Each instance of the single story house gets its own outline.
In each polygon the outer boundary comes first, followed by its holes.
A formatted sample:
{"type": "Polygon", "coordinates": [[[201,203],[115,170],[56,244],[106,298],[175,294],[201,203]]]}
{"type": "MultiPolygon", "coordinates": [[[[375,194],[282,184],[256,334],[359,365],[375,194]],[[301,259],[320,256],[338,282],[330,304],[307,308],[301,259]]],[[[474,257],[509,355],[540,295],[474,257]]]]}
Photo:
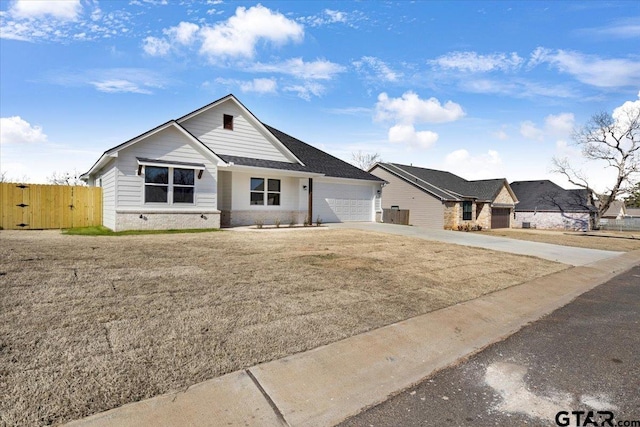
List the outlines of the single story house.
{"type": "Polygon", "coordinates": [[[449,172],[391,163],[379,162],[368,171],[387,182],[384,187],[381,202],[383,208],[409,209],[409,221],[411,225],[437,229],[456,229],[460,226],[480,226],[487,229],[494,228],[509,228],[511,224],[511,217],[518,200],[505,178],[469,181],[449,172]]]}
{"type": "Polygon", "coordinates": [[[257,223],[272,224],[278,221],[283,224],[300,223],[309,218],[315,222],[319,217],[323,222],[374,221],[383,180],[263,123],[234,96],[230,94],[184,116],[161,125],[106,151],[82,177],[88,184],[103,187],[103,225],[113,230],[140,229],[216,228],[223,226],[251,225],[257,223]]]}
{"type": "Polygon", "coordinates": [[[592,229],[596,211],[592,198],[585,189],[567,190],[548,180],[536,180],[534,181],[517,181],[510,184],[520,202],[515,208],[514,227],[521,228],[531,228],[587,231],[592,229]]]}
{"type": "Polygon", "coordinates": [[[625,217],[630,218],[640,218],[640,208],[625,208],[626,212],[625,217]]]}
{"type": "Polygon", "coordinates": [[[601,217],[601,219],[620,219],[624,218],[627,214],[627,210],[624,201],[618,200],[614,200],[609,207],[601,217]]]}

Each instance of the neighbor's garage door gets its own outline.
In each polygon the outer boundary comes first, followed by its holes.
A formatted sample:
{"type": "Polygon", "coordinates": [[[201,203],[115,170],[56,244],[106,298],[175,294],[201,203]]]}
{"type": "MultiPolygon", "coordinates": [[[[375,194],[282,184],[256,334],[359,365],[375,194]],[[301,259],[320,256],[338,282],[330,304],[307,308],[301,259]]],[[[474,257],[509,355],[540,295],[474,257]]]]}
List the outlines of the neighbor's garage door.
{"type": "Polygon", "coordinates": [[[367,221],[372,221],[374,194],[373,186],[365,185],[340,184],[319,182],[314,180],[313,187],[313,219],[314,223],[319,216],[323,222],[367,221]]]}
{"type": "Polygon", "coordinates": [[[492,208],[491,215],[491,229],[504,228],[509,228],[510,216],[510,208],[492,208]]]}

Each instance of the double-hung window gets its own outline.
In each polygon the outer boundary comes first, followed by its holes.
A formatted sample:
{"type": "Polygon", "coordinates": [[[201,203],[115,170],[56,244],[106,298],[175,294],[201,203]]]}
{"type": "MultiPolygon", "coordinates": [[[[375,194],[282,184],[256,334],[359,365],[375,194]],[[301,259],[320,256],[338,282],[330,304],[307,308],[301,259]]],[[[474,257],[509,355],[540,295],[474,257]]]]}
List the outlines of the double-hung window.
{"type": "Polygon", "coordinates": [[[173,203],[194,203],[195,178],[194,169],[189,169],[173,168],[173,203]]]}
{"type": "Polygon", "coordinates": [[[466,221],[471,220],[472,220],[472,202],[470,201],[464,201],[462,205],[463,209],[463,217],[462,219],[466,221]]]}
{"type": "Polygon", "coordinates": [[[193,169],[188,169],[169,167],[149,166],[145,166],[145,203],[169,203],[176,204],[187,203],[191,204],[194,202],[195,184],[195,173],[193,169]]]}
{"type": "Polygon", "coordinates": [[[280,206],[281,184],[281,180],[277,179],[269,179],[252,177],[250,185],[250,205],[265,205],[276,206],[280,206]]]}
{"type": "Polygon", "coordinates": [[[169,168],[167,167],[145,166],[145,203],[167,203],[168,199],[169,185],[169,168]]]}

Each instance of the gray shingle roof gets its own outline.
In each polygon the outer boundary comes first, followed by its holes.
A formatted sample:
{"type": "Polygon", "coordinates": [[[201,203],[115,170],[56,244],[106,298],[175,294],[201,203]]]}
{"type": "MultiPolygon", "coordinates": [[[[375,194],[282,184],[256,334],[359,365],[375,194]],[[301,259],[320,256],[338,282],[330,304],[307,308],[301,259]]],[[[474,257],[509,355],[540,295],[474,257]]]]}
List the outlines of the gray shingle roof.
{"type": "MultiPolygon", "coordinates": [[[[299,159],[305,164],[305,166],[297,165],[302,169],[288,169],[288,163],[282,162],[273,162],[276,169],[298,170],[302,171],[320,173],[330,177],[347,178],[382,182],[383,180],[344,161],[337,158],[276,129],[263,123],[263,124],[277,139],[299,159]]],[[[226,158],[230,156],[222,156],[226,158]]]]}
{"type": "Polygon", "coordinates": [[[505,178],[484,180],[468,181],[450,172],[392,163],[386,163],[382,162],[377,164],[395,175],[401,177],[424,190],[444,200],[458,201],[466,199],[475,199],[479,201],[493,201],[503,186],[506,182],[505,178]]]}
{"type": "Polygon", "coordinates": [[[531,211],[574,212],[590,212],[595,210],[594,206],[590,204],[588,195],[586,190],[567,190],[548,180],[537,180],[535,181],[517,181],[510,184],[512,189],[520,202],[516,207],[516,212],[531,211]]]}

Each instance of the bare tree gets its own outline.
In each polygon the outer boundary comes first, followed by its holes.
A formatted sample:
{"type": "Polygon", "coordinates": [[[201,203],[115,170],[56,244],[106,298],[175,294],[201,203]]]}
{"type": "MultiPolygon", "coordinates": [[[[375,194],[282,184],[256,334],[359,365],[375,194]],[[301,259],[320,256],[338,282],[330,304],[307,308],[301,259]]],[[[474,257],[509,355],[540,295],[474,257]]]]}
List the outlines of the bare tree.
{"type": "Polygon", "coordinates": [[[9,176],[7,171],[4,171],[0,172],[0,183],[22,183],[29,182],[30,180],[28,176],[24,175],[21,177],[15,177],[9,176]]]}
{"type": "Polygon", "coordinates": [[[359,151],[351,153],[351,159],[353,164],[357,167],[363,170],[368,171],[375,163],[383,161],[382,160],[378,152],[372,154],[363,152],[359,150],[359,151]]]}
{"type": "Polygon", "coordinates": [[[47,177],[47,182],[51,184],[61,185],[78,186],[86,186],[86,183],[79,178],[81,174],[74,170],[73,172],[63,172],[61,173],[55,172],[50,176],[47,177]]]}
{"type": "Polygon", "coordinates": [[[553,158],[551,171],[565,176],[569,182],[596,195],[598,202],[598,211],[596,215],[596,224],[617,197],[631,192],[637,180],[640,169],[640,108],[637,103],[628,103],[614,111],[614,115],[604,112],[596,114],[581,128],[573,132],[573,138],[575,145],[581,148],[582,156],[588,161],[604,161],[609,168],[613,168],[616,172],[616,179],[602,192],[597,192],[587,174],[580,170],[574,168],[567,158],[553,158]]]}

